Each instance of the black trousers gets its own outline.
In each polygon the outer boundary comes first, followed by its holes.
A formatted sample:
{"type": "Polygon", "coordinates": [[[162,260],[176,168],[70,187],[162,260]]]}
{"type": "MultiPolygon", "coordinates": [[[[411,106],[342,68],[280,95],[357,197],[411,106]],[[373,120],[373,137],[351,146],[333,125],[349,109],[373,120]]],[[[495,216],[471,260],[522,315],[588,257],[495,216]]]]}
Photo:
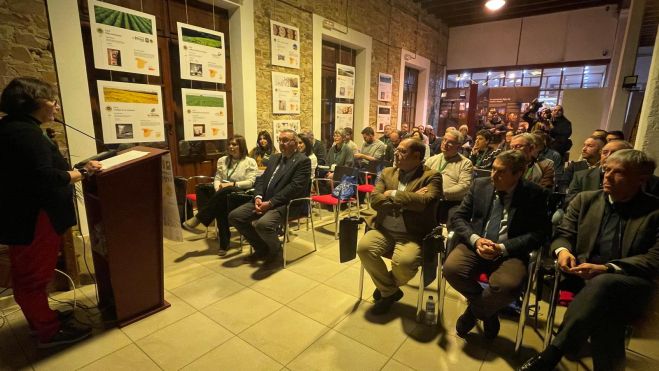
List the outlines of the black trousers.
{"type": "Polygon", "coordinates": [[[253,203],[246,203],[230,212],[229,217],[230,222],[247,240],[254,249],[255,253],[260,256],[267,256],[277,254],[280,250],[280,243],[278,235],[278,229],[284,220],[286,206],[282,206],[278,208],[269,210],[265,213],[261,215],[255,214],[255,208],[253,203]]]}
{"type": "Polygon", "coordinates": [[[586,281],[584,287],[578,293],[568,307],[559,331],[551,344],[565,352],[577,352],[590,336],[591,341],[593,361],[595,370],[625,370],[625,329],[627,324],[644,310],[648,303],[653,289],[652,282],[647,279],[619,274],[612,274],[604,273],[586,281]]]}
{"type": "MultiPolygon", "coordinates": [[[[226,187],[214,193],[211,198],[207,200],[206,204],[202,207],[196,215],[196,217],[203,225],[207,226],[211,224],[214,218],[216,220],[216,224],[219,232],[219,243],[221,249],[227,249],[229,246],[230,235],[229,226],[228,215],[231,210],[238,205],[231,205],[230,199],[230,195],[241,190],[239,187],[226,187]]],[[[198,194],[198,200],[201,198],[198,194]]]]}

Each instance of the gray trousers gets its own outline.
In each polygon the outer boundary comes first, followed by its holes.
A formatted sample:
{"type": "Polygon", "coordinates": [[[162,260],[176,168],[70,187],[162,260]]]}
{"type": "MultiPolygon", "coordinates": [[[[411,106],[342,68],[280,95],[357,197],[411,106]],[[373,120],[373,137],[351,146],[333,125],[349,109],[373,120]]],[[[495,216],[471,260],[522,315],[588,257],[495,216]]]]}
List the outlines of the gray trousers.
{"type": "Polygon", "coordinates": [[[527,275],[527,264],[522,260],[515,258],[498,259],[494,261],[481,258],[475,251],[462,244],[458,244],[450,253],[443,267],[444,274],[449,284],[468,299],[471,311],[476,317],[482,320],[489,318],[518,298],[520,294],[527,275]],[[478,283],[478,276],[486,272],[489,276],[489,284],[485,289],[478,283]]]}
{"type": "Polygon", "coordinates": [[[241,235],[245,237],[249,244],[254,248],[255,254],[262,256],[272,255],[278,253],[280,249],[280,242],[277,231],[283,220],[283,215],[285,212],[285,206],[277,209],[272,209],[261,215],[255,214],[255,207],[253,203],[246,203],[235,209],[229,215],[229,223],[235,227],[241,235]]]}

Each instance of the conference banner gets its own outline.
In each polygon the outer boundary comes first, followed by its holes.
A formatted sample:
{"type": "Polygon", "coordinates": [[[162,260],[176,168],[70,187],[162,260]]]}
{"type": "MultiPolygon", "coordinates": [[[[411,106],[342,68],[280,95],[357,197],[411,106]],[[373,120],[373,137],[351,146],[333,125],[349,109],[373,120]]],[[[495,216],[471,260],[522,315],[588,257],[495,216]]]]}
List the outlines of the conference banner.
{"type": "Polygon", "coordinates": [[[182,88],[182,95],[183,122],[184,130],[184,140],[188,141],[207,140],[216,140],[227,139],[227,122],[226,93],[221,91],[214,91],[182,88]]]}
{"type": "Polygon", "coordinates": [[[159,76],[159,70],[158,47],[156,29],[156,20],[153,15],[95,0],[88,0],[89,14],[95,68],[109,70],[159,76]]]}
{"type": "Polygon", "coordinates": [[[225,53],[224,33],[177,22],[179,46],[180,73],[182,79],[211,82],[224,84],[226,82],[225,53]]]}
{"type": "Polygon", "coordinates": [[[160,142],[165,141],[165,135],[162,102],[162,94],[160,85],[152,85],[117,82],[99,80],[97,83],[99,99],[100,113],[103,131],[103,139],[105,143],[121,143],[160,142]]]}
{"type": "Polygon", "coordinates": [[[270,19],[271,41],[271,64],[274,65],[299,69],[300,67],[300,38],[299,29],[295,27],[271,20],[270,19]]]}

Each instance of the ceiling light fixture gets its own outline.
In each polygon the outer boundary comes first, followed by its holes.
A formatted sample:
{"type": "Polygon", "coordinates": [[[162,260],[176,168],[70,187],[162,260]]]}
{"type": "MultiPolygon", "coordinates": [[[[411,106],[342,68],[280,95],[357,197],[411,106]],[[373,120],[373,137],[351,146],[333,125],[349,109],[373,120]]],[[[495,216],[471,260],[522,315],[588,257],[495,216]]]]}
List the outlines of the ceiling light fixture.
{"type": "Polygon", "coordinates": [[[506,1],[504,0],[489,0],[485,3],[485,6],[488,10],[492,11],[496,11],[500,9],[505,5],[506,1]]]}

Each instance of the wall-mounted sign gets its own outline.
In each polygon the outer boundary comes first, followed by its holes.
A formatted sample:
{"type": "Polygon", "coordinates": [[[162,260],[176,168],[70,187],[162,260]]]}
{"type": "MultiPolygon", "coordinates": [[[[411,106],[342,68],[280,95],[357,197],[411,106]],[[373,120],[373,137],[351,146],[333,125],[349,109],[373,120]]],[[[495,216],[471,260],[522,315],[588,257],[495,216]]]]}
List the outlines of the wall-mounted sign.
{"type": "Polygon", "coordinates": [[[221,91],[214,91],[182,88],[182,96],[183,120],[184,128],[184,139],[189,141],[198,140],[214,140],[227,139],[227,120],[226,93],[221,91]]]}
{"type": "Polygon", "coordinates": [[[214,82],[215,83],[225,83],[225,46],[223,33],[178,22],[177,22],[179,46],[180,64],[180,70],[181,78],[190,80],[214,82]]]}
{"type": "Polygon", "coordinates": [[[300,68],[300,38],[299,29],[295,27],[271,20],[270,22],[271,38],[271,63],[274,65],[292,68],[300,68]]]}

